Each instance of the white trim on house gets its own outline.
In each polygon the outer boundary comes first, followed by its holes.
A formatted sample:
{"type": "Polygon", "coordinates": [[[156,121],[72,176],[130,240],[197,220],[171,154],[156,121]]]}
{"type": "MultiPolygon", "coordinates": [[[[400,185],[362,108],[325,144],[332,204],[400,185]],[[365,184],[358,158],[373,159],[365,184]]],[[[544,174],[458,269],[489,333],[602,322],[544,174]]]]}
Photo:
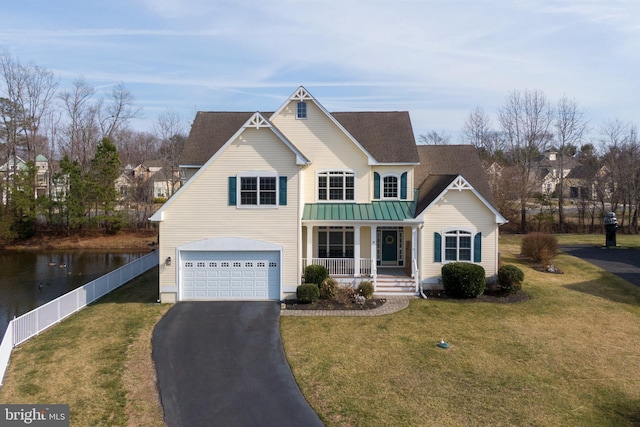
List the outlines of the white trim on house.
{"type": "Polygon", "coordinates": [[[352,142],[364,153],[368,160],[368,165],[373,166],[371,165],[387,164],[385,163],[379,163],[356,139],[333,117],[331,113],[322,106],[302,85],[270,116],[270,120],[277,116],[293,101],[312,101],[348,138],[352,142]]]}
{"type": "Polygon", "coordinates": [[[430,209],[434,205],[444,198],[447,192],[454,190],[461,191],[465,190],[472,191],[475,196],[495,215],[495,222],[499,225],[506,224],[508,221],[472,186],[466,180],[462,175],[459,175],[453,179],[451,183],[436,197],[433,200],[423,211],[416,215],[416,219],[424,221],[424,216],[430,209]]]}
{"type": "Polygon", "coordinates": [[[316,203],[357,203],[357,171],[352,169],[344,168],[323,168],[315,171],[315,197],[316,203]],[[330,199],[330,173],[343,173],[343,196],[346,191],[346,175],[350,173],[353,178],[353,199],[330,199]],[[327,197],[326,199],[320,199],[319,196],[320,189],[319,180],[321,174],[326,174],[327,181],[326,185],[327,197]]]}
{"type": "Polygon", "coordinates": [[[183,192],[216,160],[234,142],[235,142],[246,129],[251,128],[259,129],[262,127],[271,130],[296,156],[296,164],[301,165],[307,165],[311,163],[282,133],[258,112],[254,113],[239,130],[199,169],[178,191],[149,218],[150,221],[163,221],[164,212],[180,195],[183,192]]]}
{"type": "MultiPolygon", "coordinates": [[[[393,172],[388,172],[383,174],[379,172],[380,176],[380,180],[379,184],[380,186],[379,190],[380,198],[379,200],[401,200],[401,176],[403,175],[393,172]],[[392,177],[396,178],[396,197],[384,197],[384,179],[387,177],[392,177]]],[[[409,195],[408,188],[407,191],[407,199],[409,195]]]]}

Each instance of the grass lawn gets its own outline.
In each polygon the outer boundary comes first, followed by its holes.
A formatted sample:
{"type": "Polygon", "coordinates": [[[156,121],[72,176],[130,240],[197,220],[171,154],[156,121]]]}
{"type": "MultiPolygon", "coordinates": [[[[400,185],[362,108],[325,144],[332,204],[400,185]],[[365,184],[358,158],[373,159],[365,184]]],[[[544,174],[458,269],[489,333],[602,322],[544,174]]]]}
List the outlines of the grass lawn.
{"type": "Polygon", "coordinates": [[[15,349],[0,394],[0,403],[47,404],[70,404],[70,421],[72,426],[164,426],[163,417],[155,385],[155,372],[151,358],[151,335],[154,325],[170,306],[148,305],[157,299],[157,270],[151,270],[126,285],[15,349]]]}
{"type": "MultiPolygon", "coordinates": [[[[412,301],[408,309],[388,316],[366,318],[282,317],[281,330],[287,356],[303,393],[328,426],[428,426],[542,425],[601,426],[640,425],[640,289],[589,264],[563,254],[554,263],[566,273],[562,275],[537,272],[518,259],[520,236],[503,236],[500,242],[503,262],[519,265],[525,273],[525,290],[532,299],[512,305],[435,299],[412,301]],[[452,344],[446,351],[435,346],[441,338],[452,344]]],[[[151,335],[154,325],[170,306],[148,305],[157,299],[157,272],[153,270],[16,349],[0,393],[0,403],[70,403],[72,426],[104,425],[163,426],[151,356],[151,335]]],[[[560,243],[592,243],[575,235],[560,243]]],[[[639,247],[638,236],[629,236],[636,239],[620,245],[639,247]]]]}
{"type": "Polygon", "coordinates": [[[469,426],[503,425],[594,426],[640,425],[640,289],[576,258],[560,254],[555,263],[566,273],[561,276],[538,272],[518,260],[520,237],[508,236],[500,241],[503,262],[517,264],[525,273],[525,290],[532,297],[529,301],[513,304],[499,304],[446,300],[414,300],[408,309],[393,315],[375,318],[281,318],[281,331],[287,356],[303,393],[327,425],[346,426],[400,425],[469,426]],[[441,338],[450,343],[452,348],[444,350],[435,346],[441,338]]]}

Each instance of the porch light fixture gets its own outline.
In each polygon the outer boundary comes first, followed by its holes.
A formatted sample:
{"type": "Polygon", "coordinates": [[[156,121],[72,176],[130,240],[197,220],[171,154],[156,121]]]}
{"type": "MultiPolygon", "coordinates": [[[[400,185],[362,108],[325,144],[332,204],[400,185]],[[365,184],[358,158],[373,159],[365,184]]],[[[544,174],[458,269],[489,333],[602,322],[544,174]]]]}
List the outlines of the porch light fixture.
{"type": "Polygon", "coordinates": [[[165,266],[170,266],[171,264],[171,257],[167,257],[166,260],[165,264],[167,265],[165,266]]]}

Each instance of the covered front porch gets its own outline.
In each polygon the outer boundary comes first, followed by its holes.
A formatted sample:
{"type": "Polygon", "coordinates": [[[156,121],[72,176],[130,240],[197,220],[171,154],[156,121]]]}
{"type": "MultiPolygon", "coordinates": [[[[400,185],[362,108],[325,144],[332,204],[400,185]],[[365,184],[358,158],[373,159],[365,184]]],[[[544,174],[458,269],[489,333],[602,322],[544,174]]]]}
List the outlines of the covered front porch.
{"type": "Polygon", "coordinates": [[[395,222],[368,224],[348,222],[331,222],[303,221],[302,272],[307,265],[316,264],[326,266],[330,276],[341,282],[355,286],[361,281],[368,280],[373,282],[376,293],[417,293],[419,284],[418,255],[419,224],[410,224],[395,222]]]}

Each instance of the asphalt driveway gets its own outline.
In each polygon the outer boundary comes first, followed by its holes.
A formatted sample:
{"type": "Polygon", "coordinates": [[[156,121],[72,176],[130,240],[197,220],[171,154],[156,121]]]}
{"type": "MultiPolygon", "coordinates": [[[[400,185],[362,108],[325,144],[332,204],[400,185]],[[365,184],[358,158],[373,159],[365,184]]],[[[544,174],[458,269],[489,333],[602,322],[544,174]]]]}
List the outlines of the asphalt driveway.
{"type": "Polygon", "coordinates": [[[572,246],[560,246],[561,250],[573,256],[580,258],[598,266],[640,287],[640,250],[629,248],[608,248],[589,245],[574,245],[572,246]]]}
{"type": "Polygon", "coordinates": [[[320,419],[313,411],[300,392],[285,357],[279,330],[279,305],[274,302],[178,302],[160,321],[153,332],[153,358],[156,365],[159,391],[167,426],[322,426],[320,419]]]}

